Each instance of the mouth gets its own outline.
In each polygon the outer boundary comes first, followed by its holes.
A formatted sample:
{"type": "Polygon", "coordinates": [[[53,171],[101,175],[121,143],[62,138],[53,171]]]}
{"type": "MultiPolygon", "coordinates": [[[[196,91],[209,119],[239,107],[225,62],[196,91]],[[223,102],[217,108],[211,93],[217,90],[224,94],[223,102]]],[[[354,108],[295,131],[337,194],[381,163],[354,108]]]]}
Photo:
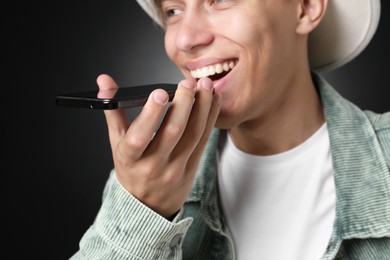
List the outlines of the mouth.
{"type": "Polygon", "coordinates": [[[229,60],[231,61],[226,61],[224,62],[206,66],[195,70],[191,70],[191,76],[197,80],[201,78],[208,77],[213,81],[219,80],[220,79],[224,77],[235,67],[238,62],[238,60],[229,60]]]}

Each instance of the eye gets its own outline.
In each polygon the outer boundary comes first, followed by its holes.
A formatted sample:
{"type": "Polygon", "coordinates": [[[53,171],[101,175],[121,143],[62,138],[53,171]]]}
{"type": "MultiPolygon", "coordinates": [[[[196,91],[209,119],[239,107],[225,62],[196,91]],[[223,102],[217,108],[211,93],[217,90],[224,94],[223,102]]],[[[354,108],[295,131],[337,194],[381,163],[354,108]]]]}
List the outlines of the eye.
{"type": "Polygon", "coordinates": [[[166,18],[168,18],[179,14],[182,13],[182,10],[178,9],[168,9],[170,10],[166,10],[164,13],[166,18]]]}
{"type": "Polygon", "coordinates": [[[180,15],[184,12],[185,8],[185,3],[181,0],[153,0],[155,1],[158,6],[159,4],[160,17],[162,18],[164,25],[170,24],[175,22],[179,20],[180,15]]]}
{"type": "Polygon", "coordinates": [[[212,0],[212,3],[215,4],[220,4],[227,1],[228,0],[212,0]]]}
{"type": "Polygon", "coordinates": [[[229,8],[227,7],[234,5],[232,4],[236,2],[235,1],[229,0],[210,0],[209,3],[209,5],[215,7],[213,8],[222,9],[229,8]]]}

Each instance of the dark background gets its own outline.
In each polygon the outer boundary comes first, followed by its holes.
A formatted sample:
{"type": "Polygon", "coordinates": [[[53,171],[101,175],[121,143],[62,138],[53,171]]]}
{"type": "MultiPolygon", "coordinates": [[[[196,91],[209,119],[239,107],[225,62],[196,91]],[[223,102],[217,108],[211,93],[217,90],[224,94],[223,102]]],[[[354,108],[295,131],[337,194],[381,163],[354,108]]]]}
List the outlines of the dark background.
{"type": "MultiPolygon", "coordinates": [[[[84,0],[82,1],[13,3],[2,11],[2,93],[3,109],[2,113],[3,145],[3,191],[5,198],[2,209],[6,243],[5,251],[14,255],[13,259],[68,259],[77,249],[80,238],[92,222],[100,206],[103,186],[112,167],[111,154],[103,112],[56,107],[54,101],[55,95],[76,90],[88,90],[97,88],[95,80],[100,73],[111,74],[121,86],[163,82],[175,83],[182,78],[165,55],[163,44],[163,32],[155,26],[134,0],[84,0]]],[[[389,67],[388,51],[389,41],[389,9],[387,1],[382,1],[382,19],[376,35],[366,50],[357,58],[337,71],[325,73],[325,77],[346,97],[364,109],[382,112],[390,110],[389,85],[386,81],[389,67]]],[[[131,110],[129,116],[135,115],[138,110],[131,110]]]]}

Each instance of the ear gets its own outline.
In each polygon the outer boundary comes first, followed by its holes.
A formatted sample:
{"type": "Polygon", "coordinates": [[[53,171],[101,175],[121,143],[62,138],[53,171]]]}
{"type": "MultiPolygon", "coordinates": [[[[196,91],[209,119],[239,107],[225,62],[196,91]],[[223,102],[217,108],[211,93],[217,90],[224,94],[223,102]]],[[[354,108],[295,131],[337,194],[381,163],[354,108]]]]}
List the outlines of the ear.
{"type": "Polygon", "coordinates": [[[328,0],[298,0],[298,22],[296,30],[297,34],[308,34],[315,29],[322,19],[324,17],[327,6],[328,0]]]}

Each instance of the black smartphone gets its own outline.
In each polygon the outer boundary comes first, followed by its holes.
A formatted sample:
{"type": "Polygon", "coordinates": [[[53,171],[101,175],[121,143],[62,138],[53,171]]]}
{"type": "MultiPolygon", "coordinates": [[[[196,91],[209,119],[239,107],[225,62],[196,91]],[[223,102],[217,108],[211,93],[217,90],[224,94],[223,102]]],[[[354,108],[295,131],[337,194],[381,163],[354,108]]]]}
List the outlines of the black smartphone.
{"type": "Polygon", "coordinates": [[[172,101],[175,92],[178,84],[164,83],[160,83],[158,84],[142,85],[126,87],[120,87],[115,90],[99,91],[99,89],[95,90],[79,92],[57,95],[55,101],[56,105],[59,106],[79,108],[87,108],[92,109],[107,110],[129,108],[143,106],[151,92],[156,89],[159,88],[166,90],[169,95],[169,101],[172,101]]]}

